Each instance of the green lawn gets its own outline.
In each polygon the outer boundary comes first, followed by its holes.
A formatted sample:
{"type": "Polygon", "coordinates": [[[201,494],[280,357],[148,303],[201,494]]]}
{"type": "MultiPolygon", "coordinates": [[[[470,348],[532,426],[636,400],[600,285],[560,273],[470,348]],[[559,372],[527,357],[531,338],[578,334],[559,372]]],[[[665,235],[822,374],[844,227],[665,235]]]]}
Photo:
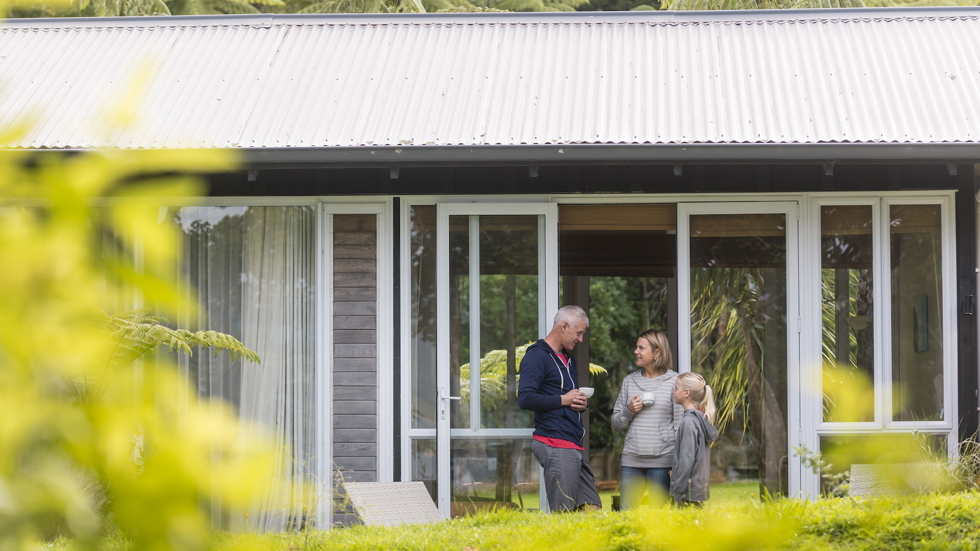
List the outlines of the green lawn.
{"type": "MultiPolygon", "coordinates": [[[[739,502],[758,501],[759,484],[757,480],[725,483],[716,483],[711,485],[711,497],[710,504],[725,504],[739,502]]],[[[537,492],[521,493],[520,500],[515,492],[512,497],[512,501],[520,506],[522,500],[524,509],[539,509],[539,496],[537,492]]],[[[619,491],[600,492],[603,510],[611,511],[613,495],[618,495],[619,491]]],[[[493,500],[489,491],[486,495],[478,494],[476,501],[493,500]]]]}
{"type": "Polygon", "coordinates": [[[250,535],[221,535],[216,542],[222,551],[310,549],[354,551],[362,549],[429,550],[578,550],[626,551],[761,550],[809,551],[980,550],[980,496],[977,492],[874,499],[827,499],[812,503],[792,498],[763,503],[755,500],[748,482],[719,488],[719,493],[733,498],[724,502],[720,499],[704,509],[655,508],[618,513],[610,512],[546,515],[511,510],[473,516],[427,526],[419,525],[390,528],[354,527],[321,532],[250,535]],[[752,502],[737,497],[748,495],[752,502]]]}
{"type": "MultiPolygon", "coordinates": [[[[721,498],[705,509],[667,507],[629,511],[546,515],[510,510],[488,513],[427,525],[409,525],[390,528],[358,526],[321,531],[254,534],[217,533],[211,543],[219,551],[300,551],[417,550],[500,551],[519,550],[648,551],[739,550],[832,551],[980,550],[980,492],[970,492],[873,499],[824,499],[813,503],[791,498],[759,503],[754,497],[748,483],[727,486],[718,493],[736,497],[724,502],[721,498]],[[738,498],[749,494],[751,501],[738,498]]],[[[96,544],[97,551],[135,551],[133,543],[117,533],[96,544]]],[[[43,551],[83,551],[68,539],[44,544],[43,551]]]]}

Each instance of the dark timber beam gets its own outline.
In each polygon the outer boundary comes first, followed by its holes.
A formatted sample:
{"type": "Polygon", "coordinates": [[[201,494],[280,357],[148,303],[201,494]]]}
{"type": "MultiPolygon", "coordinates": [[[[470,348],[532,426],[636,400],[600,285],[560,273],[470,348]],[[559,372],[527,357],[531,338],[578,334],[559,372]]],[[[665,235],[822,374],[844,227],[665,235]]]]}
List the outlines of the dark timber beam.
{"type": "Polygon", "coordinates": [[[957,167],[957,175],[949,177],[958,185],[955,201],[956,231],[957,342],[957,358],[959,434],[961,441],[968,438],[976,438],[980,419],[978,408],[978,366],[977,343],[978,330],[976,318],[977,244],[976,196],[977,192],[973,164],[962,164],[957,167]]]}

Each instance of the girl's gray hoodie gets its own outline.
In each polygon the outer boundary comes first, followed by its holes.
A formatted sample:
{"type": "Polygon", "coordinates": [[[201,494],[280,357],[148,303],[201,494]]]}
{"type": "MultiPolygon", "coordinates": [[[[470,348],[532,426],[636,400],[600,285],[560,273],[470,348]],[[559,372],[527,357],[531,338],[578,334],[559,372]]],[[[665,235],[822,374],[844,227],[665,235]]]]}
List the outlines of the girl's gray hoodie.
{"type": "Polygon", "coordinates": [[[718,430],[707,421],[705,415],[697,409],[684,410],[677,434],[675,449],[675,460],[671,475],[670,495],[674,498],[674,503],[681,504],[685,501],[702,502],[709,500],[710,453],[710,443],[718,439],[718,430]]]}

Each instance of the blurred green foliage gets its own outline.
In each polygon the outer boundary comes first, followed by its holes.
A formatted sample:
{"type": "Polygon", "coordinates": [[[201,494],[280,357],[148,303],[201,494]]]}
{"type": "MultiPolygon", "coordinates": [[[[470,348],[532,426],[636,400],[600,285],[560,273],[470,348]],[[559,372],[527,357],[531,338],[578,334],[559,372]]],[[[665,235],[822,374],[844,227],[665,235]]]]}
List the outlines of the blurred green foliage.
{"type": "MultiPolygon", "coordinates": [[[[104,534],[118,528],[135,549],[206,549],[211,543],[210,501],[217,497],[225,507],[245,506],[258,498],[262,489],[250,484],[272,465],[272,455],[264,446],[245,445],[235,416],[216,402],[197,408],[197,398],[172,366],[146,362],[137,369],[118,370],[114,376],[105,377],[119,341],[108,337],[92,314],[107,305],[128,303],[134,296],[160,306],[160,314],[196,306],[181,303],[180,284],[143,273],[137,259],[163,262],[177,255],[177,241],[156,219],[158,197],[194,197],[203,191],[193,174],[232,169],[237,163],[234,154],[222,151],[96,151],[72,154],[0,149],[0,325],[0,539],[0,550],[24,549],[46,538],[64,535],[80,548],[95,548],[104,534]],[[68,382],[100,380],[100,399],[81,399],[70,391],[68,382]],[[100,242],[109,233],[121,247],[105,249],[100,242]],[[108,206],[91,208],[99,200],[108,206]]],[[[0,134],[0,144],[9,143],[27,126],[0,134]]]]}

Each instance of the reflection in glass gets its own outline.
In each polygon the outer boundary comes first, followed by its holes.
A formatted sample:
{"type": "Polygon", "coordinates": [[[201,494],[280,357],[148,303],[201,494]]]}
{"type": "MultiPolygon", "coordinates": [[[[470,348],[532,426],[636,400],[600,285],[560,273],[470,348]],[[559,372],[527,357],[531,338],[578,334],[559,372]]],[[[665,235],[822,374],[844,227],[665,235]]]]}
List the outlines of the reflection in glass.
{"type": "Polygon", "coordinates": [[[428,491],[434,502],[437,502],[438,479],[437,468],[438,459],[437,448],[437,443],[435,439],[412,439],[412,468],[411,481],[422,481],[428,491]]]}
{"type": "Polygon", "coordinates": [[[944,387],[943,372],[943,331],[941,315],[942,285],[941,205],[891,205],[890,210],[892,337],[893,419],[897,421],[944,420],[943,402],[944,387]]]}
{"type": "Polygon", "coordinates": [[[532,428],[532,413],[517,408],[516,399],[519,361],[526,346],[538,339],[538,216],[451,216],[449,229],[450,259],[450,363],[451,392],[463,399],[452,404],[452,428],[473,428],[476,419],[480,428],[532,428]],[[471,348],[471,311],[477,307],[479,312],[480,412],[471,411],[471,364],[474,357],[471,348]],[[471,257],[475,249],[479,252],[479,304],[471,304],[471,257]],[[471,234],[471,228],[479,228],[476,235],[471,234]]]}
{"type": "Polygon", "coordinates": [[[824,435],[820,437],[820,454],[825,463],[821,478],[821,493],[841,498],[842,494],[856,497],[865,492],[881,495],[884,486],[891,493],[904,493],[901,485],[911,483],[913,487],[903,488],[910,493],[920,493],[924,487],[923,483],[926,479],[923,470],[928,464],[946,460],[949,453],[948,433],[932,434],[902,432],[888,433],[879,432],[867,434],[842,434],[824,435]],[[847,487],[848,481],[851,486],[849,492],[847,487]]]}
{"type": "Polygon", "coordinates": [[[823,383],[824,422],[874,422],[873,395],[862,404],[848,403],[849,389],[857,388],[872,389],[874,379],[874,331],[872,206],[838,206],[821,206],[821,259],[823,383]]]}
{"type": "Polygon", "coordinates": [[[470,259],[469,216],[449,216],[449,260],[450,360],[450,395],[463,397],[458,401],[450,401],[450,418],[452,428],[469,428],[471,419],[469,394],[470,330],[469,299],[470,259]],[[460,368],[465,365],[467,369],[465,381],[460,368]],[[464,385],[466,389],[466,396],[462,396],[464,385]]]}
{"type": "Polygon", "coordinates": [[[454,439],[451,452],[452,470],[452,517],[467,516],[478,512],[502,508],[539,508],[539,466],[531,451],[531,438],[511,439],[454,439]]]}
{"type": "Polygon", "coordinates": [[[481,389],[481,419],[483,428],[533,427],[531,412],[520,410],[516,404],[518,355],[522,356],[526,346],[538,340],[538,216],[481,216],[480,221],[480,323],[481,389]]]}
{"type": "Polygon", "coordinates": [[[717,448],[744,449],[739,445],[748,437],[762,488],[774,495],[786,493],[788,485],[786,302],[786,249],[785,214],[764,214],[760,215],[695,215],[690,217],[692,370],[704,375],[716,393],[719,409],[718,423],[722,436],[717,448]]]}
{"type": "Polygon", "coordinates": [[[418,205],[411,207],[411,342],[412,428],[436,429],[437,406],[436,401],[436,343],[436,207],[431,205],[418,205]]]}

